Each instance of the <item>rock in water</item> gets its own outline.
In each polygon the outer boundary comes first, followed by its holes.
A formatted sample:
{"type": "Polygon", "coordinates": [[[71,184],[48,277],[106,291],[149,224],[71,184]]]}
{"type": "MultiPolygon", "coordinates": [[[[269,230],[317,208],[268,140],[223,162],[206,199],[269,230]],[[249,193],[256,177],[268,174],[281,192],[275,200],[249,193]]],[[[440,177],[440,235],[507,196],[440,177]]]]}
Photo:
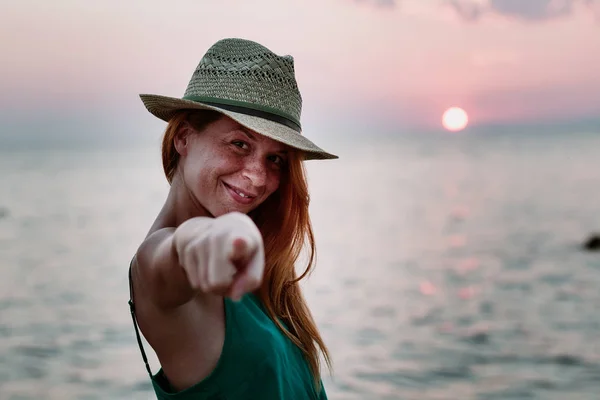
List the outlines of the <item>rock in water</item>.
{"type": "Polygon", "coordinates": [[[591,235],[586,241],[583,246],[584,250],[595,251],[600,251],[600,235],[591,235]]]}

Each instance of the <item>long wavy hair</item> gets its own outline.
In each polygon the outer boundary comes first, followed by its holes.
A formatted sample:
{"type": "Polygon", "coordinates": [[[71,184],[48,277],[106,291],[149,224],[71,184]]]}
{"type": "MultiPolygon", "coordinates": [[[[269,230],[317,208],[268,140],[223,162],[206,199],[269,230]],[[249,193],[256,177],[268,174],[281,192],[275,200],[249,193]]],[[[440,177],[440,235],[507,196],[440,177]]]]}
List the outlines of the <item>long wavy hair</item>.
{"type": "MultiPolygon", "coordinates": [[[[301,349],[310,367],[316,384],[320,389],[321,354],[331,372],[332,367],[330,355],[302,294],[299,282],[313,270],[316,257],[315,240],[309,215],[309,195],[305,169],[300,154],[292,152],[288,156],[287,167],[282,174],[279,188],[258,207],[249,214],[262,234],[265,248],[265,270],[263,284],[257,293],[264,305],[270,317],[286,336],[301,349]],[[298,275],[296,271],[296,264],[304,247],[308,252],[308,259],[302,273],[298,275]]],[[[178,167],[179,155],[174,146],[174,138],[181,126],[187,121],[192,125],[197,132],[201,132],[211,123],[221,118],[222,114],[212,111],[184,111],[177,112],[170,120],[162,140],[162,163],[167,180],[170,184],[178,167]]]]}

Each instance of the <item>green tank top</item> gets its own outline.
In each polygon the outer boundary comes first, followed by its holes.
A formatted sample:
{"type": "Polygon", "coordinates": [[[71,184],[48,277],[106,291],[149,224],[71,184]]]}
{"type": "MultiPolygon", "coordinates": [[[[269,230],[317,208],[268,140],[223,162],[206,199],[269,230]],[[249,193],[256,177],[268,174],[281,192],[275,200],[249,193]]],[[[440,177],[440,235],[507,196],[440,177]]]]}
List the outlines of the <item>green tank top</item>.
{"type": "Polygon", "coordinates": [[[300,349],[283,333],[269,317],[258,297],[252,294],[246,294],[238,303],[228,299],[224,299],[225,315],[225,339],[221,355],[216,367],[208,377],[191,387],[179,392],[173,391],[161,368],[155,375],[151,372],[141,340],[136,320],[130,270],[130,298],[129,303],[138,344],[155,392],[158,400],[237,400],[254,399],[269,400],[273,399],[308,400],[323,400],[328,399],[321,382],[321,388],[316,388],[309,365],[300,349]]]}

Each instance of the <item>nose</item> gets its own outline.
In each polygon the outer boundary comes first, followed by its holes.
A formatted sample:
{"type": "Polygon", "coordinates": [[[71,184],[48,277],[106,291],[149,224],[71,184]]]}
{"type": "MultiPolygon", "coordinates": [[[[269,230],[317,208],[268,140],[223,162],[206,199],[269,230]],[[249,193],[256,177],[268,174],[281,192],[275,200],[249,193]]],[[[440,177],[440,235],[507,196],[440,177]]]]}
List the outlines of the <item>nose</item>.
{"type": "Polygon", "coordinates": [[[264,187],[267,182],[267,170],[265,164],[259,159],[248,160],[243,171],[243,176],[251,181],[252,185],[255,187],[264,187]]]}

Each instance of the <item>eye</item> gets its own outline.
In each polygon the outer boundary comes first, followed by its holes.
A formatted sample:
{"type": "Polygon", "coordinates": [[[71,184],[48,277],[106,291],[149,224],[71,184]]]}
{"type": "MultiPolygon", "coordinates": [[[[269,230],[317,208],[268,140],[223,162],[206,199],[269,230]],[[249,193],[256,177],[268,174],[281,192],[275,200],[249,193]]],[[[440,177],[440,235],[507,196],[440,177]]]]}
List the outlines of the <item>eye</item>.
{"type": "Polygon", "coordinates": [[[284,165],[285,161],[286,160],[282,157],[278,155],[270,155],[269,157],[268,155],[268,160],[280,167],[284,165]]]}
{"type": "Polygon", "coordinates": [[[245,142],[240,140],[236,140],[232,142],[233,145],[240,148],[241,149],[245,150],[249,149],[249,145],[245,142]]]}

